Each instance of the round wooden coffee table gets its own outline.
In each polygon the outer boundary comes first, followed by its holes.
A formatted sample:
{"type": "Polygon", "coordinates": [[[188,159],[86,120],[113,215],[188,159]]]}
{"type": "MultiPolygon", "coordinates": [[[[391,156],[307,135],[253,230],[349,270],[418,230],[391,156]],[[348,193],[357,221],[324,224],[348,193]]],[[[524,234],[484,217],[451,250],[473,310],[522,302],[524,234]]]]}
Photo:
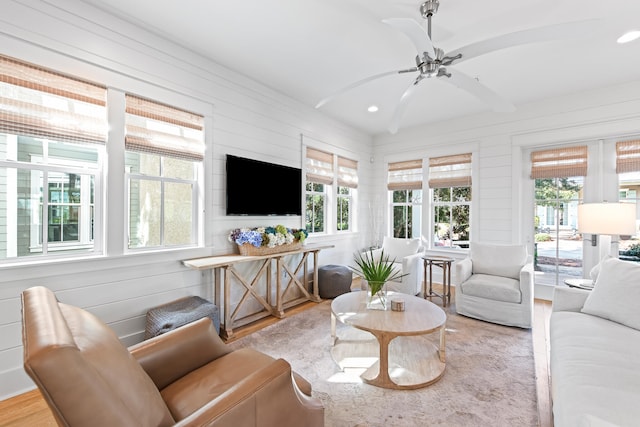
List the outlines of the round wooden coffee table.
{"type": "Polygon", "coordinates": [[[365,383],[381,387],[395,389],[414,389],[426,386],[435,382],[441,378],[445,369],[445,336],[446,314],[441,308],[427,300],[406,294],[389,292],[389,300],[399,298],[405,301],[405,311],[375,310],[366,308],[367,291],[357,291],[344,294],[334,299],[331,305],[331,330],[333,342],[332,355],[338,364],[344,368],[345,361],[372,360],[360,376],[365,383]],[[337,321],[373,335],[374,339],[367,334],[361,334],[359,339],[337,337],[336,332],[337,321]],[[428,335],[439,331],[438,343],[434,344],[428,335]]]}

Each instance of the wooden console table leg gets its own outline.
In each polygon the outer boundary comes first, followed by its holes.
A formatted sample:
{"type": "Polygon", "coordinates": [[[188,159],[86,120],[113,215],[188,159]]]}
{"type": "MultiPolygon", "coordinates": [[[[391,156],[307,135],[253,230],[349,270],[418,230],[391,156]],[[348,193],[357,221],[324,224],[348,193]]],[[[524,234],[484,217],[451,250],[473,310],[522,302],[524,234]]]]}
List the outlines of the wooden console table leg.
{"type": "Polygon", "coordinates": [[[282,282],[282,262],[283,256],[275,257],[276,263],[276,299],[275,316],[279,318],[284,318],[285,314],[283,308],[282,282]]]}
{"type": "Polygon", "coordinates": [[[269,305],[273,307],[272,286],[272,264],[269,260],[267,267],[266,280],[266,300],[269,305]]]}
{"type": "Polygon", "coordinates": [[[224,324],[222,330],[222,334],[223,338],[227,339],[232,338],[233,334],[231,316],[230,292],[231,284],[231,280],[230,275],[228,270],[229,266],[222,267],[224,276],[224,297],[223,295],[224,324]]]}

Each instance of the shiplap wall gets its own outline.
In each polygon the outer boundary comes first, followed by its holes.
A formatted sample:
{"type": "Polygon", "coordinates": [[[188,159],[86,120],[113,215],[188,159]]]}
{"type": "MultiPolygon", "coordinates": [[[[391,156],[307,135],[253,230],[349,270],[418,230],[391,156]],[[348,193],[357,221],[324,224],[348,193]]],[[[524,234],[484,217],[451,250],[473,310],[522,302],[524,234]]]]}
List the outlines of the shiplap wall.
{"type": "MultiPolygon", "coordinates": [[[[371,172],[370,159],[372,148],[370,136],[344,125],[261,84],[194,54],[152,34],[140,30],[85,4],[71,0],[48,2],[33,0],[7,0],[3,4],[0,20],[0,53],[63,72],[106,84],[112,90],[110,102],[121,102],[122,92],[129,92],[204,114],[206,118],[205,203],[205,248],[130,255],[124,255],[124,203],[116,191],[107,201],[107,254],[99,259],[89,258],[80,261],[16,266],[0,266],[0,400],[34,388],[22,368],[20,294],[26,287],[44,285],[54,290],[60,301],[88,309],[112,327],[124,344],[130,345],[143,339],[146,311],[150,308],[183,296],[196,295],[212,298],[211,275],[187,269],[180,262],[184,259],[231,252],[235,249],[227,240],[227,232],[234,227],[283,224],[290,227],[302,227],[301,218],[247,217],[226,217],[224,208],[224,161],[226,153],[302,168],[302,135],[310,137],[324,148],[359,161],[362,184],[360,190],[362,204],[370,192],[367,186],[371,172]]],[[[319,241],[336,247],[320,252],[320,263],[348,263],[354,251],[363,245],[360,232],[322,237],[319,241]]],[[[112,188],[124,188],[124,181],[121,175],[108,177],[108,184],[112,188]]],[[[119,150],[107,147],[111,162],[119,162],[119,150]]],[[[121,126],[122,117],[110,117],[112,125],[121,126]]],[[[365,225],[365,217],[357,221],[365,225]]],[[[280,196],[274,188],[274,197],[280,196]]]]}
{"type": "MultiPolygon", "coordinates": [[[[636,138],[640,132],[640,81],[604,88],[594,88],[593,90],[520,106],[516,112],[508,114],[488,113],[402,130],[395,135],[379,135],[374,138],[374,153],[376,170],[385,170],[388,162],[421,158],[473,151],[473,199],[471,225],[471,240],[498,243],[526,243],[533,254],[533,186],[529,176],[530,164],[526,155],[531,148],[559,144],[596,143],[600,141],[611,144],[620,139],[636,138]]],[[[599,177],[610,190],[604,199],[614,200],[617,195],[616,176],[599,177]]],[[[614,157],[598,158],[598,153],[590,152],[590,170],[595,171],[600,163],[614,164],[614,157]]],[[[594,250],[588,245],[584,245],[585,272],[598,260],[589,252],[594,250]]],[[[552,289],[548,287],[536,287],[536,297],[552,299],[552,289]]],[[[386,184],[384,175],[375,175],[373,186],[381,192],[386,184]]],[[[466,255],[460,251],[443,251],[448,255],[458,259],[466,255]]],[[[602,183],[589,181],[586,185],[589,191],[602,183]]],[[[423,218],[428,218],[428,203],[423,203],[423,218]]],[[[427,224],[423,224],[424,235],[429,237],[427,224]]],[[[435,281],[441,280],[435,272],[435,281]]]]}
{"type": "MultiPolygon", "coordinates": [[[[382,210],[382,235],[389,229],[386,214],[386,166],[388,162],[470,151],[474,153],[474,188],[473,239],[501,243],[533,241],[526,213],[534,210],[525,190],[527,177],[524,152],[528,147],[640,134],[640,82],[600,89],[519,107],[517,112],[509,115],[485,114],[401,131],[395,135],[368,136],[332,120],[241,75],[189,53],[167,41],[141,31],[88,6],[69,0],[48,3],[34,0],[6,0],[0,18],[0,52],[96,81],[103,81],[116,88],[181,106],[210,104],[206,167],[206,249],[127,256],[118,253],[118,239],[110,238],[106,243],[115,256],[64,264],[0,268],[0,400],[33,387],[22,370],[19,293],[29,285],[44,284],[55,290],[60,300],[87,308],[111,325],[126,345],[142,339],[145,309],[184,295],[210,296],[209,275],[184,269],[179,260],[230,251],[225,234],[233,227],[262,225],[271,219],[225,217],[222,166],[225,152],[296,166],[301,164],[301,133],[341,154],[359,161],[359,233],[327,236],[317,240],[336,247],[320,253],[321,264],[349,264],[354,250],[371,243],[371,218],[382,210]]],[[[109,201],[107,219],[117,226],[123,211],[117,201],[109,201]]],[[[288,226],[300,226],[287,221],[288,226]]]]}

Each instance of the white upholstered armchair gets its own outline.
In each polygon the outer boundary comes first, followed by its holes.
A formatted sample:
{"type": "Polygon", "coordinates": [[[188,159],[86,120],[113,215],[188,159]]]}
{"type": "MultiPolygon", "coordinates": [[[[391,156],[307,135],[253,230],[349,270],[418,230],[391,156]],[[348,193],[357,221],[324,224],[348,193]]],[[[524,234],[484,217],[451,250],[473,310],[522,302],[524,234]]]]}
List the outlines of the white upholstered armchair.
{"type": "Polygon", "coordinates": [[[457,313],[494,323],[531,329],[533,322],[534,278],[533,262],[524,245],[501,245],[478,243],[471,243],[469,257],[454,263],[454,276],[456,280],[455,303],[457,313]]]}
{"type": "Polygon", "coordinates": [[[385,256],[389,256],[389,259],[395,260],[394,269],[401,271],[404,276],[396,281],[389,281],[386,286],[387,290],[397,292],[413,295],[417,295],[421,290],[421,276],[418,271],[421,266],[422,248],[419,238],[412,239],[396,238],[385,236],[381,248],[375,249],[371,253],[376,260],[384,250],[385,256]]]}

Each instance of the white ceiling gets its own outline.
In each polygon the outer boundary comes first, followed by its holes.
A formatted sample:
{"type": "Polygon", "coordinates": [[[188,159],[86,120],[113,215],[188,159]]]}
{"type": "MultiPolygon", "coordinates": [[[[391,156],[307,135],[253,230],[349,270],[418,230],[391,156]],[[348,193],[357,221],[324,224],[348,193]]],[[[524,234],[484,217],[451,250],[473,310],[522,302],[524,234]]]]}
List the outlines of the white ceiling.
{"type": "MultiPolygon", "coordinates": [[[[414,46],[405,35],[381,22],[383,18],[401,17],[417,19],[422,25],[426,23],[419,13],[419,0],[83,0],[102,9],[129,20],[312,107],[321,100],[349,84],[375,74],[413,67],[416,53],[414,46]]],[[[640,30],[640,0],[441,0],[439,11],[432,19],[432,43],[447,52],[494,36],[547,25],[592,19],[591,29],[575,39],[524,45],[489,53],[450,67],[470,75],[517,106],[545,98],[637,80],[640,76],[640,40],[622,45],[615,43],[618,36],[631,29],[640,30]]],[[[401,95],[417,75],[412,73],[385,77],[344,93],[321,108],[327,114],[370,134],[385,133],[401,95]],[[365,111],[370,104],[378,105],[379,111],[373,114],[365,111]]],[[[488,107],[469,94],[438,79],[428,79],[420,83],[400,123],[400,128],[488,111],[488,107]]]]}

